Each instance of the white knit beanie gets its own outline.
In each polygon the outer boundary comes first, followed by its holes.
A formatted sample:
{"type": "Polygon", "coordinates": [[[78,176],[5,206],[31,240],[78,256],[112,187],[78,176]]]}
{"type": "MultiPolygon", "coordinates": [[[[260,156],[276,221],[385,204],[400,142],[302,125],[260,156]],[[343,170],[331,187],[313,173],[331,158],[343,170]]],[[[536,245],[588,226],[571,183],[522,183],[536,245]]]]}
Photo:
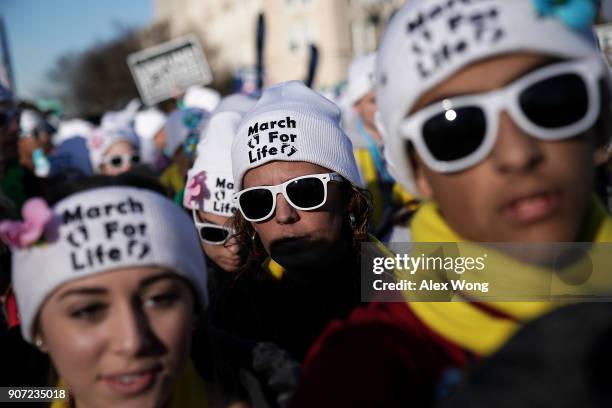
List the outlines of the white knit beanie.
{"type": "Polygon", "coordinates": [[[137,112],[141,105],[140,100],[136,98],[130,101],[123,110],[117,111],[111,111],[107,112],[103,115],[101,119],[100,126],[107,129],[123,128],[128,127],[133,127],[135,116],[137,112]]]}
{"type": "Polygon", "coordinates": [[[167,117],[159,110],[155,108],[150,108],[139,112],[135,115],[134,122],[134,129],[140,140],[140,146],[141,162],[148,164],[153,165],[157,157],[158,151],[154,141],[154,138],[159,131],[163,128],[167,117]]]}
{"type": "Polygon", "coordinates": [[[376,53],[371,53],[354,59],[349,69],[347,90],[344,96],[345,103],[350,107],[351,107],[375,88],[376,83],[375,78],[376,53]]]}
{"type": "Polygon", "coordinates": [[[207,272],[198,237],[191,220],[180,207],[161,195],[151,191],[130,187],[103,187],[74,194],[57,203],[52,210],[53,217],[45,229],[46,243],[40,244],[23,249],[15,249],[13,256],[12,281],[22,322],[21,328],[23,337],[31,343],[33,339],[33,325],[42,305],[51,293],[67,282],[120,268],[144,266],[155,266],[166,267],[191,282],[204,307],[208,304],[207,272]]]}
{"type": "Polygon", "coordinates": [[[352,145],[348,137],[341,128],[340,119],[340,109],[334,103],[307,87],[301,81],[290,81],[267,88],[254,108],[247,114],[241,123],[232,147],[232,166],[237,192],[241,189],[244,175],[249,169],[253,169],[271,161],[300,161],[312,163],[329,169],[338,173],[355,185],[359,185],[359,174],[353,153],[352,145]]]}
{"type": "Polygon", "coordinates": [[[218,105],[221,99],[220,94],[215,90],[210,88],[194,85],[187,89],[183,98],[183,103],[186,108],[197,108],[205,110],[208,112],[212,112],[218,105]]]}
{"type": "Polygon", "coordinates": [[[232,216],[235,207],[232,199],[234,191],[234,179],[232,173],[231,154],[232,142],[244,113],[230,110],[223,110],[212,115],[197,149],[197,158],[188,174],[184,198],[184,206],[191,209],[195,209],[222,216],[228,217],[232,216]]]}
{"type": "Polygon", "coordinates": [[[36,111],[28,109],[21,110],[19,121],[20,135],[23,137],[32,137],[34,132],[44,126],[44,120],[41,114],[36,111]]]}
{"type": "Polygon", "coordinates": [[[387,28],[379,49],[377,67],[377,106],[379,113],[379,126],[385,142],[385,156],[390,173],[410,192],[417,194],[410,161],[403,141],[398,134],[398,127],[402,119],[406,117],[420,97],[429,90],[441,83],[463,68],[479,60],[516,52],[530,52],[568,59],[592,58],[601,59],[591,30],[579,31],[571,29],[554,15],[543,16],[537,11],[533,0],[410,0],[395,15],[387,28]]]}
{"type": "Polygon", "coordinates": [[[166,118],[164,114],[159,110],[155,108],[150,108],[136,113],[134,120],[134,128],[137,135],[142,139],[153,139],[156,134],[163,128],[166,118]]]}

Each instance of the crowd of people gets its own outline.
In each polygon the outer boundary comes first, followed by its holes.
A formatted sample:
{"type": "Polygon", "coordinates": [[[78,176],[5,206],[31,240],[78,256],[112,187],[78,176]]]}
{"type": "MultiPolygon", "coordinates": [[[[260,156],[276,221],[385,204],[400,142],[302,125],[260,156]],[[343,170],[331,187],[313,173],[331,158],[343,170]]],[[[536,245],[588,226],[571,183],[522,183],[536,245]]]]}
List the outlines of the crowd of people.
{"type": "MultiPolygon", "coordinates": [[[[223,96],[208,88],[192,86],[181,97],[154,108],[132,101],[123,110],[104,113],[97,124],[78,118],[55,118],[0,88],[0,386],[63,387],[70,398],[50,403],[52,407],[302,407],[611,406],[608,341],[612,332],[612,306],[604,302],[588,303],[571,300],[485,301],[458,292],[444,301],[417,301],[407,290],[391,300],[364,297],[363,260],[373,256],[392,257],[399,243],[536,243],[574,242],[605,245],[612,242],[611,193],[612,77],[592,30],[598,1],[567,2],[526,0],[410,0],[391,18],[375,54],[357,57],[349,67],[347,90],[335,102],[298,81],[273,84],[254,96],[240,93],[223,96]]],[[[499,254],[494,259],[523,279],[538,278],[549,266],[522,254],[499,254]]]]}

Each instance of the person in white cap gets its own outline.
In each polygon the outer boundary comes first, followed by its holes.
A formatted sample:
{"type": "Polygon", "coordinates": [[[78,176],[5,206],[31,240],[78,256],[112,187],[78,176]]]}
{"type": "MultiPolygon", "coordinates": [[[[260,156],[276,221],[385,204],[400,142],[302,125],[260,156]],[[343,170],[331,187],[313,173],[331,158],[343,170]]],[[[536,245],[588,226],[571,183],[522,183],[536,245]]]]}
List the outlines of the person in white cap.
{"type": "Polygon", "coordinates": [[[134,98],[122,111],[111,111],[104,114],[101,119],[101,124],[92,134],[88,140],[88,146],[90,150],[90,158],[94,171],[106,175],[114,176],[129,171],[133,165],[140,164],[140,141],[134,130],[134,119],[137,111],[140,106],[140,101],[134,98]]]}
{"type": "Polygon", "coordinates": [[[116,178],[69,187],[76,191],[60,199],[50,208],[43,199],[33,199],[24,206],[25,223],[10,221],[0,223],[0,237],[13,248],[13,283],[20,315],[23,338],[50,356],[59,384],[65,391],[65,406],[88,407],[126,406],[151,407],[182,407],[221,406],[223,397],[213,382],[206,382],[195,369],[190,354],[194,328],[204,323],[204,311],[208,304],[207,271],[197,235],[190,219],[183,210],[158,192],[146,188],[112,184],[116,178]]]}
{"type": "Polygon", "coordinates": [[[19,151],[21,165],[40,177],[45,177],[50,171],[48,160],[45,158],[53,151],[52,137],[55,132],[55,130],[45,119],[39,112],[32,109],[23,109],[20,116],[19,151]]]}
{"type": "Polygon", "coordinates": [[[191,211],[196,228],[198,230],[203,249],[214,269],[221,269],[222,272],[237,272],[244,265],[244,255],[235,239],[230,238],[234,232],[229,222],[236,208],[233,201],[234,185],[231,161],[231,147],[238,125],[247,110],[255,104],[255,100],[244,95],[233,95],[223,99],[219,110],[213,113],[202,135],[202,139],[197,147],[196,160],[188,173],[183,205],[191,211]]]}
{"type": "MultiPolygon", "coordinates": [[[[480,276],[494,286],[503,282],[514,288],[514,295],[500,294],[507,299],[527,300],[516,296],[539,289],[529,284],[545,282],[540,302],[490,302],[479,292],[452,291],[441,298],[455,302],[411,302],[415,295],[400,289],[404,303],[372,303],[344,322],[329,328],[316,344],[291,407],[372,406],[399,407],[433,404],[475,359],[492,355],[523,325],[560,305],[549,301],[557,274],[541,264],[549,253],[533,242],[612,242],[612,220],[593,193],[594,151],[610,139],[610,78],[595,41],[592,24],[597,2],[506,0],[470,1],[410,0],[393,16],[379,47],[377,69],[377,102],[389,171],[408,191],[427,199],[410,222],[411,234],[415,242],[529,242],[510,254],[474,244],[455,245],[488,256],[480,276]]],[[[440,284],[448,284],[456,273],[442,270],[440,284]]],[[[430,276],[420,267],[414,274],[430,276]]],[[[437,292],[424,289],[433,300],[437,292]]],[[[475,278],[467,272],[461,279],[475,278]]],[[[609,273],[603,280],[610,285],[609,273]]]]}
{"type": "Polygon", "coordinates": [[[414,210],[416,206],[416,199],[400,187],[389,173],[386,168],[383,156],[383,141],[375,122],[376,102],[375,83],[375,73],[376,53],[372,53],[355,58],[349,67],[348,78],[348,86],[343,100],[352,112],[347,116],[354,119],[350,125],[355,128],[354,139],[359,139],[354,144],[354,151],[361,177],[362,185],[371,192],[373,205],[373,233],[384,242],[408,242],[410,238],[405,225],[401,225],[414,210]]]}
{"type": "Polygon", "coordinates": [[[151,166],[155,166],[157,158],[162,153],[157,148],[154,141],[156,136],[163,130],[166,118],[163,112],[155,108],[150,108],[136,113],[134,120],[134,129],[140,140],[142,162],[151,166]]]}
{"type": "Polygon", "coordinates": [[[101,174],[113,176],[129,171],[135,165],[140,164],[139,143],[139,139],[130,125],[121,127],[100,127],[95,130],[88,141],[88,145],[90,152],[90,160],[95,171],[101,174]]]}
{"type": "Polygon", "coordinates": [[[236,205],[240,212],[236,214],[235,226],[238,240],[249,252],[249,257],[254,263],[248,270],[256,270],[263,257],[270,257],[274,265],[280,265],[279,282],[269,291],[270,295],[255,302],[256,307],[268,310],[264,324],[278,331],[282,326],[287,331],[275,334],[276,342],[299,360],[303,358],[308,347],[327,321],[345,314],[359,303],[359,251],[362,242],[368,241],[367,231],[371,207],[368,197],[359,187],[359,176],[350,141],[340,125],[340,108],[299,81],[289,81],[266,89],[254,108],[242,120],[232,146],[232,163],[236,205]],[[314,303],[306,299],[318,299],[314,303]]]}

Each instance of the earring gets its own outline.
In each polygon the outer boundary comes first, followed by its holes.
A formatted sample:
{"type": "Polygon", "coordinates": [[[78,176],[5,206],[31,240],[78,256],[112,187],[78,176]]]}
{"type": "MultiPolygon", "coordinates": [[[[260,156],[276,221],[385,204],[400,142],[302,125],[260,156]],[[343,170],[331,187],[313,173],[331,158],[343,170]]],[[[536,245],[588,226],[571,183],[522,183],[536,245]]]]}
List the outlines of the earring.
{"type": "Polygon", "coordinates": [[[354,228],[356,224],[356,219],[354,215],[354,214],[351,213],[349,216],[349,222],[351,227],[354,228]]]}
{"type": "Polygon", "coordinates": [[[251,240],[254,242],[256,240],[257,236],[257,232],[255,231],[254,231],[251,237],[251,240]]]}
{"type": "Polygon", "coordinates": [[[40,349],[41,347],[42,349],[43,343],[42,339],[38,338],[35,341],[35,343],[36,347],[40,349]]]}

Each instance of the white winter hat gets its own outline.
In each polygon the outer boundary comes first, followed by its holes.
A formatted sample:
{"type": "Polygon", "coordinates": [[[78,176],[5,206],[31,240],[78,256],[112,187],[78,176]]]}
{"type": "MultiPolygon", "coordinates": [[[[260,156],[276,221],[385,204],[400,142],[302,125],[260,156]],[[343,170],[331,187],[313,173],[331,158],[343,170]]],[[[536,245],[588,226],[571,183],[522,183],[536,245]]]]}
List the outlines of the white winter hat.
{"type": "Polygon", "coordinates": [[[207,272],[198,237],[191,220],[182,209],[160,194],[139,188],[114,186],[98,188],[74,194],[57,203],[52,210],[52,217],[45,230],[46,243],[14,250],[13,257],[12,281],[22,322],[21,328],[23,337],[31,343],[33,339],[33,325],[41,307],[49,295],[62,285],[70,281],[120,268],[142,266],[156,266],[167,267],[192,283],[204,307],[208,304],[207,272]]]}
{"type": "Polygon", "coordinates": [[[355,58],[351,64],[348,75],[348,86],[344,98],[347,105],[351,107],[375,88],[376,83],[375,79],[376,53],[371,53],[369,54],[355,58]]]}
{"type": "Polygon", "coordinates": [[[105,155],[109,148],[115,144],[124,141],[129,143],[134,147],[136,151],[139,151],[140,143],[138,137],[132,128],[125,126],[127,127],[113,128],[108,128],[100,127],[94,130],[87,144],[90,154],[90,158],[92,166],[95,172],[98,172],[103,161],[105,155]]]}
{"type": "Polygon", "coordinates": [[[212,116],[206,130],[206,136],[199,143],[197,149],[197,158],[193,166],[188,173],[187,181],[184,198],[184,206],[191,209],[195,209],[227,217],[232,216],[235,207],[232,200],[234,189],[234,180],[232,175],[231,154],[231,148],[235,133],[242,118],[241,114],[237,112],[225,111],[212,116]]]}
{"type": "Polygon", "coordinates": [[[248,110],[255,105],[256,99],[240,94],[233,94],[223,99],[211,117],[203,133],[197,148],[197,159],[188,173],[183,206],[227,217],[231,216],[235,207],[233,202],[234,184],[231,161],[231,148],[239,123],[248,110]]]}
{"type": "Polygon", "coordinates": [[[164,114],[159,110],[155,108],[150,108],[136,113],[134,120],[134,129],[137,135],[142,139],[153,139],[156,134],[163,128],[166,118],[164,114]]]}
{"type": "Polygon", "coordinates": [[[340,119],[340,109],[334,103],[307,87],[301,81],[289,81],[266,89],[254,108],[247,114],[241,123],[232,147],[232,166],[237,191],[241,189],[243,176],[250,169],[258,167],[271,161],[300,161],[312,163],[329,169],[338,173],[355,185],[359,185],[359,174],[353,153],[352,145],[348,137],[341,128],[340,119]]]}
{"type": "Polygon", "coordinates": [[[141,104],[140,99],[132,99],[126,106],[123,110],[117,111],[111,111],[107,112],[102,116],[100,126],[104,128],[112,129],[128,127],[132,127],[134,123],[134,119],[137,112],[141,104]]]}
{"type": "Polygon", "coordinates": [[[28,109],[23,109],[21,113],[19,120],[20,133],[22,137],[31,137],[34,131],[39,129],[44,126],[44,120],[40,113],[36,111],[28,109]]]}
{"type": "Polygon", "coordinates": [[[379,49],[377,67],[377,105],[379,113],[378,123],[385,143],[385,156],[390,173],[409,191],[416,194],[411,164],[403,141],[398,134],[398,126],[422,95],[460,70],[474,62],[499,55],[517,52],[531,52],[569,59],[591,58],[600,59],[593,33],[589,30],[577,31],[568,27],[553,15],[543,16],[535,9],[534,0],[466,0],[460,1],[438,0],[411,0],[395,15],[387,28],[379,49]]]}
{"type": "Polygon", "coordinates": [[[188,88],[183,98],[183,103],[186,108],[197,108],[205,110],[208,112],[212,112],[218,105],[221,99],[220,94],[215,90],[205,87],[195,85],[188,88]]]}

